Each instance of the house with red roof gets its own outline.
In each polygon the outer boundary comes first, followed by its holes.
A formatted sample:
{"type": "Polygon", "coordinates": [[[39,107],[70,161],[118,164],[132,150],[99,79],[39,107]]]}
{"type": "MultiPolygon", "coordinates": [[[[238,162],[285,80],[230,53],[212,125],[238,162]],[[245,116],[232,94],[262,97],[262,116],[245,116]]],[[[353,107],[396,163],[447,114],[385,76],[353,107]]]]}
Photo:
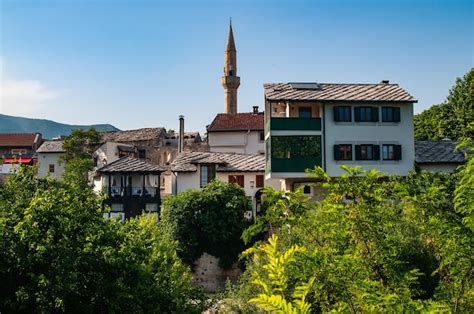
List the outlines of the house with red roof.
{"type": "Polygon", "coordinates": [[[211,152],[237,153],[244,154],[248,154],[265,155],[264,122],[264,113],[258,111],[258,106],[254,106],[253,112],[243,113],[221,113],[217,114],[213,121],[207,128],[207,132],[209,148],[211,152]]]}
{"type": "Polygon", "coordinates": [[[34,163],[36,151],[43,141],[41,133],[0,133],[0,156],[2,160],[2,167],[0,172],[3,174],[8,174],[13,172],[15,167],[11,166],[17,164],[23,164],[30,165],[34,163]]]}

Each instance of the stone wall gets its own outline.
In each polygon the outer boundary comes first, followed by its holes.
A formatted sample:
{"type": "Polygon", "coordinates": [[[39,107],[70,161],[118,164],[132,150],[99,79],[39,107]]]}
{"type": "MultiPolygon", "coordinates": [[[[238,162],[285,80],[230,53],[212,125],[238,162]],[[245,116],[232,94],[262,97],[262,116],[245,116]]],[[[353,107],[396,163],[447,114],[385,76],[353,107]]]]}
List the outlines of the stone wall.
{"type": "Polygon", "coordinates": [[[203,253],[199,259],[195,261],[194,279],[194,283],[202,288],[204,292],[211,293],[215,292],[218,290],[224,290],[226,281],[228,279],[235,283],[240,275],[240,270],[235,263],[231,269],[225,270],[219,267],[219,259],[213,256],[206,253],[203,253]]]}

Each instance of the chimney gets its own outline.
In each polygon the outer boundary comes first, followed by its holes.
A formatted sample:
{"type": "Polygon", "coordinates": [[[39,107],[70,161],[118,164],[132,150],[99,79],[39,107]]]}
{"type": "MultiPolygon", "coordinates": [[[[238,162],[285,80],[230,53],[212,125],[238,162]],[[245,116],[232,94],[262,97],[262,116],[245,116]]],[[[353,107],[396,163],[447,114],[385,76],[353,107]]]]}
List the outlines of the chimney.
{"type": "Polygon", "coordinates": [[[179,131],[178,146],[178,151],[179,153],[183,152],[184,148],[184,117],[185,116],[181,115],[179,117],[179,131]]]}
{"type": "Polygon", "coordinates": [[[383,80],[379,83],[382,84],[389,84],[389,80],[383,80]]]}
{"type": "Polygon", "coordinates": [[[259,106],[253,106],[253,114],[258,114],[259,113],[258,108],[259,110],[259,106]]]}

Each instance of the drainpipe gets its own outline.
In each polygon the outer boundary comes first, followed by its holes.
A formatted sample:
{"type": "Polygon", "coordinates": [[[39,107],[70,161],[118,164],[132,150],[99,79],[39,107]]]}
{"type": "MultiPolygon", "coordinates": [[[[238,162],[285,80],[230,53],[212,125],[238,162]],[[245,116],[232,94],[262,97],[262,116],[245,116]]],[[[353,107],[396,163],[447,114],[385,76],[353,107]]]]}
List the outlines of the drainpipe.
{"type": "Polygon", "coordinates": [[[179,153],[183,152],[184,148],[184,117],[185,116],[181,115],[179,117],[179,132],[178,151],[179,153]]]}
{"type": "Polygon", "coordinates": [[[246,140],[245,143],[244,150],[244,154],[247,154],[247,148],[249,135],[251,131],[249,130],[247,130],[245,140],[246,140]]]}

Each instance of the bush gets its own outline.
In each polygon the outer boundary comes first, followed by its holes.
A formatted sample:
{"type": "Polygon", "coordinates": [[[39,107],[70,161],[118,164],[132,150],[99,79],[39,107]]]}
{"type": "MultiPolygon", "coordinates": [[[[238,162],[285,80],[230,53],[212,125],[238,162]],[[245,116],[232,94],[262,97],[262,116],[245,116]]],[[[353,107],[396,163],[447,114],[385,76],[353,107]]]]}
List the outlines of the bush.
{"type": "Polygon", "coordinates": [[[205,252],[219,258],[221,267],[226,268],[236,261],[240,252],[245,248],[241,238],[241,234],[248,224],[244,217],[244,213],[251,209],[249,201],[242,189],[234,184],[228,184],[214,180],[201,190],[190,190],[168,198],[163,204],[162,217],[163,223],[171,226],[172,237],[179,242],[178,254],[184,261],[190,265],[205,252]]]}

